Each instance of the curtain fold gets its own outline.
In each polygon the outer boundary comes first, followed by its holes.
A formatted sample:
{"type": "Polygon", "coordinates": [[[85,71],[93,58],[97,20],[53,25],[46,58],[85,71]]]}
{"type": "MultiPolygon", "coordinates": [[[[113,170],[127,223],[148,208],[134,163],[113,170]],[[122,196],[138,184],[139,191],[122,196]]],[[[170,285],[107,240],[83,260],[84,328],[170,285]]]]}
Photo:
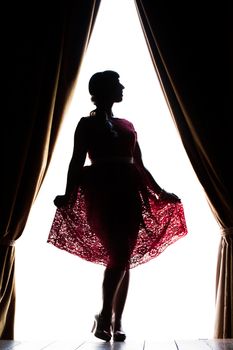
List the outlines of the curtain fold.
{"type": "MultiPolygon", "coordinates": [[[[223,1],[220,6],[209,1],[204,3],[200,1],[184,3],[171,2],[166,0],[160,0],[155,2],[151,0],[134,0],[154,66],[158,76],[176,126],[180,134],[183,144],[191,163],[204,190],[211,208],[220,227],[226,231],[233,226],[233,170],[230,165],[229,152],[233,147],[232,128],[232,85],[233,81],[232,72],[232,47],[233,43],[232,26],[232,14],[229,1],[223,1]]],[[[221,237],[217,271],[216,326],[212,336],[219,338],[233,338],[233,299],[232,258],[233,254],[232,241],[232,236],[225,235],[221,237]]]]}
{"type": "Polygon", "coordinates": [[[216,309],[217,315],[215,325],[215,338],[232,338],[233,330],[233,228],[228,229],[222,230],[222,235],[221,242],[219,247],[218,262],[216,278],[216,309]]]}
{"type": "Polygon", "coordinates": [[[48,1],[42,0],[36,0],[32,2],[19,2],[7,3],[4,7],[4,15],[8,22],[5,28],[6,38],[2,52],[6,60],[4,65],[7,75],[7,81],[5,85],[7,93],[7,112],[4,119],[4,173],[1,210],[0,253],[1,272],[0,287],[0,339],[13,339],[15,291],[14,280],[14,258],[15,250],[14,243],[22,234],[33,202],[39,190],[49,164],[62,121],[66,105],[79,72],[83,56],[87,47],[101,0],[86,0],[82,2],[71,0],[48,1]]]}
{"type": "Polygon", "coordinates": [[[15,283],[14,278],[15,256],[15,251],[14,247],[10,246],[0,246],[0,262],[1,266],[0,281],[1,290],[0,299],[0,319],[1,339],[13,339],[14,327],[15,302],[15,283]]]}

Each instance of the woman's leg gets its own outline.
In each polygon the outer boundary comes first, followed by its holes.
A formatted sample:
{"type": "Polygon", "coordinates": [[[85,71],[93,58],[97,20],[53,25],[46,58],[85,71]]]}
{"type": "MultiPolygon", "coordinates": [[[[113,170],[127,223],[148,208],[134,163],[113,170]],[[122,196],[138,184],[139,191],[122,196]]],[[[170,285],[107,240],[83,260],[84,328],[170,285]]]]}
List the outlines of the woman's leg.
{"type": "Polygon", "coordinates": [[[93,328],[94,335],[102,340],[109,341],[111,338],[112,314],[114,298],[119,286],[125,274],[125,270],[121,268],[111,268],[107,267],[105,270],[102,288],[103,288],[103,303],[102,308],[99,314],[95,316],[95,322],[93,328]]]}
{"type": "MultiPolygon", "coordinates": [[[[111,323],[112,317],[112,311],[113,311],[116,300],[119,305],[122,309],[122,305],[120,306],[120,297],[115,299],[116,293],[122,289],[120,287],[124,279],[125,274],[125,270],[119,267],[111,267],[113,268],[107,267],[105,270],[102,288],[103,300],[102,311],[101,309],[100,315],[106,320],[106,324],[111,323]]],[[[122,313],[123,309],[122,311],[118,310],[122,313]]]]}
{"type": "Polygon", "coordinates": [[[121,330],[121,323],[122,315],[124,310],[125,304],[127,298],[129,283],[129,279],[130,273],[129,275],[129,270],[127,269],[121,281],[115,294],[113,306],[114,322],[114,331],[121,330]]]}

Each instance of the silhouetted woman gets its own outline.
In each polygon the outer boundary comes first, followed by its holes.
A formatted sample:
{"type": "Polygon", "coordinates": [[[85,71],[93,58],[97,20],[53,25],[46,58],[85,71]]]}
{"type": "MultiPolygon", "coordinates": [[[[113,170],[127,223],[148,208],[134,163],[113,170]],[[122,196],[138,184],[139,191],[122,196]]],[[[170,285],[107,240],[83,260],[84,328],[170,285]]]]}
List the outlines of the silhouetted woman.
{"type": "Polygon", "coordinates": [[[121,325],[122,315],[127,295],[129,282],[129,269],[146,262],[159,255],[166,247],[185,235],[187,231],[182,203],[176,195],[164,191],[156,182],[148,170],[144,167],[136,132],[131,122],[125,119],[114,117],[112,110],[113,104],[122,100],[124,86],[120,83],[118,73],[111,71],[103,71],[93,75],[89,82],[89,91],[96,108],[89,116],[80,119],[75,132],[73,153],[68,170],[66,190],[64,195],[57,196],[54,201],[57,208],[49,236],[48,241],[57,247],[92,262],[101,264],[106,266],[102,287],[103,291],[103,303],[102,308],[95,318],[93,330],[95,336],[106,341],[124,341],[126,337],[121,325]],[[87,154],[91,161],[91,165],[84,165],[87,154]]]}

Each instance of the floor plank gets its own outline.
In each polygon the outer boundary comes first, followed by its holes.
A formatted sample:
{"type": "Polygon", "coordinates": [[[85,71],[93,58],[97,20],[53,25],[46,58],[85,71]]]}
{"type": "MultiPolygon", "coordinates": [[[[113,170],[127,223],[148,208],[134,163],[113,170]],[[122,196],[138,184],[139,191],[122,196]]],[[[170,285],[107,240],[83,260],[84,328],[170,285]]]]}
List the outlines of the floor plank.
{"type": "Polygon", "coordinates": [[[176,345],[178,350],[211,350],[211,349],[205,341],[201,340],[175,340],[176,345]]]}
{"type": "Polygon", "coordinates": [[[57,341],[48,345],[44,350],[74,350],[81,349],[81,348],[85,343],[86,342],[70,341],[57,341]]]}
{"type": "Polygon", "coordinates": [[[164,342],[160,341],[156,342],[152,341],[145,341],[145,344],[143,350],[177,350],[177,347],[175,341],[168,341],[164,342]]]}
{"type": "Polygon", "coordinates": [[[0,350],[10,350],[14,349],[21,350],[42,350],[48,347],[48,341],[43,341],[35,342],[27,341],[23,342],[19,341],[13,341],[1,340],[0,343],[0,350]]]}
{"type": "Polygon", "coordinates": [[[201,339],[197,340],[192,340],[194,341],[188,340],[176,340],[177,349],[180,350],[229,350],[233,350],[233,339],[201,339]]]}
{"type": "Polygon", "coordinates": [[[9,350],[14,349],[15,346],[21,343],[18,341],[4,340],[0,340],[0,350],[9,350]]]}
{"type": "Polygon", "coordinates": [[[233,350],[233,339],[217,339],[215,340],[205,340],[206,344],[208,345],[211,350],[233,350]]]}
{"type": "Polygon", "coordinates": [[[54,341],[50,342],[46,341],[26,341],[22,342],[18,341],[12,341],[0,340],[0,350],[76,350],[80,348],[84,343],[83,341],[82,343],[75,341],[77,342],[72,342],[54,341]]]}
{"type": "Polygon", "coordinates": [[[80,350],[143,350],[144,348],[144,341],[139,341],[135,342],[131,341],[119,342],[105,342],[97,340],[90,340],[88,341],[80,347],[80,350]]]}

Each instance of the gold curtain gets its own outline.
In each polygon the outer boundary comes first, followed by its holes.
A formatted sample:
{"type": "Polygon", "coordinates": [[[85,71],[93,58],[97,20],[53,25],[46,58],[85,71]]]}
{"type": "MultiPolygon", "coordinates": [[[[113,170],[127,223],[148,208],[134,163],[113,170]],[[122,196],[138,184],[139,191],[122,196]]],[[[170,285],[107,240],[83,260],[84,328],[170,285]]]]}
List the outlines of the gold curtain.
{"type": "Polygon", "coordinates": [[[31,2],[9,2],[5,4],[2,16],[7,19],[5,27],[5,41],[1,51],[6,59],[4,69],[7,76],[5,87],[7,92],[7,107],[4,113],[4,164],[3,168],[4,176],[1,194],[2,201],[1,210],[0,255],[1,270],[0,279],[0,339],[13,339],[15,295],[14,266],[15,262],[15,250],[14,243],[22,234],[33,202],[39,190],[48,167],[62,120],[66,103],[76,80],[85,50],[88,44],[100,3],[100,0],[87,0],[83,1],[67,0],[50,1],[40,0],[35,0],[31,2]]]}
{"type": "Polygon", "coordinates": [[[221,242],[219,247],[218,264],[217,268],[216,289],[216,314],[215,331],[214,333],[216,338],[233,338],[233,228],[229,228],[227,229],[222,229],[222,235],[221,242]]]}
{"type": "Polygon", "coordinates": [[[183,3],[160,0],[135,0],[138,13],[154,66],[159,78],[176,126],[179,131],[182,141],[195,172],[206,193],[208,201],[222,232],[219,253],[217,270],[216,301],[216,326],[212,336],[219,338],[233,338],[233,230],[233,169],[231,165],[231,152],[233,148],[232,127],[232,90],[232,66],[232,53],[233,43],[232,32],[233,14],[229,1],[224,1],[219,4],[208,1],[199,1],[183,3]]]}

